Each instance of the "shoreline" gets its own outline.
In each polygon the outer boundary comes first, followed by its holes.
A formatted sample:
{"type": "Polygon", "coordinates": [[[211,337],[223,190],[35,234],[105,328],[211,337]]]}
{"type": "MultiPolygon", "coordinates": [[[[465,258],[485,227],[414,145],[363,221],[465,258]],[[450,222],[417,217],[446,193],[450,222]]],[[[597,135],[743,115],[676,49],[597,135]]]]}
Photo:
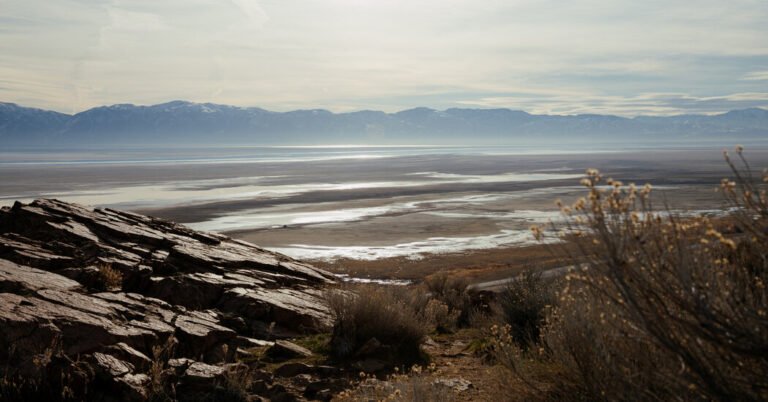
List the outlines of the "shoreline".
{"type": "MultiPolygon", "coordinates": [[[[518,274],[528,264],[551,266],[558,264],[532,238],[528,227],[558,219],[557,199],[568,205],[586,193],[576,179],[589,167],[625,183],[653,183],[656,203],[681,211],[719,211],[724,200],[713,191],[729,171],[718,150],[656,150],[546,155],[423,154],[366,159],[341,159],[287,163],[239,163],[148,166],[67,166],[0,167],[4,186],[0,201],[33,192],[32,197],[45,196],[145,214],[184,224],[194,229],[218,232],[305,260],[337,273],[366,278],[420,280],[439,271],[447,271],[474,281],[491,281],[518,274]]],[[[768,149],[755,149],[747,155],[753,165],[762,167],[768,159],[768,149]]]]}
{"type": "Polygon", "coordinates": [[[566,243],[555,245],[540,244],[522,247],[506,247],[457,253],[433,254],[427,255],[417,261],[404,258],[388,258],[370,261],[343,259],[332,261],[307,261],[312,265],[336,274],[348,275],[355,278],[397,280],[408,280],[418,283],[433,275],[443,274],[472,283],[499,280],[515,276],[532,267],[544,269],[555,268],[562,265],[563,247],[568,248],[566,243]]]}

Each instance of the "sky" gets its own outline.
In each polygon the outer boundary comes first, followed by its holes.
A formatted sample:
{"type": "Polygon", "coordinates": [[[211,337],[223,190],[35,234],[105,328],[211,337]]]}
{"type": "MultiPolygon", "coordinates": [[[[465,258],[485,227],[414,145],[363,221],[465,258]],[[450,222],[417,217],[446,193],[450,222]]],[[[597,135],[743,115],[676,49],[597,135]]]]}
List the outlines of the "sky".
{"type": "Polygon", "coordinates": [[[276,111],[322,108],[337,112],[371,109],[391,112],[421,106],[443,109],[453,107],[488,108],[500,107],[550,114],[600,113],[627,116],[717,112],[750,107],[768,108],[768,0],[220,0],[0,0],[0,101],[72,113],[97,106],[121,103],[153,104],[176,100],[260,107],[276,111]]]}

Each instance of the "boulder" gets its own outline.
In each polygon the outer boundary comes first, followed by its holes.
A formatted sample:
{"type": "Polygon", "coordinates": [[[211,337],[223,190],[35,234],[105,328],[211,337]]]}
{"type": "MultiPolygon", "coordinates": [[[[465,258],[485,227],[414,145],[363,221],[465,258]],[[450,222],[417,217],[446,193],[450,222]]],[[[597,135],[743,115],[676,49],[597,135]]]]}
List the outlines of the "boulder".
{"type": "Polygon", "coordinates": [[[42,270],[16,264],[9,261],[0,259],[0,292],[5,293],[28,294],[41,289],[74,290],[80,287],[79,283],[60,275],[55,274],[42,270]]]}
{"type": "Polygon", "coordinates": [[[373,336],[361,346],[355,353],[355,357],[363,357],[375,355],[381,350],[382,346],[381,342],[373,336]]]}
{"type": "Polygon", "coordinates": [[[313,354],[310,350],[291,342],[283,340],[279,340],[266,350],[265,355],[266,356],[274,361],[282,361],[297,358],[303,358],[312,356],[313,354]]]}
{"type": "Polygon", "coordinates": [[[301,374],[309,374],[321,376],[328,376],[337,375],[341,372],[338,368],[330,366],[320,365],[313,365],[297,362],[289,362],[277,367],[274,371],[274,375],[280,377],[292,377],[301,374]]]}
{"type": "Polygon", "coordinates": [[[222,367],[198,362],[194,362],[185,370],[184,375],[185,381],[190,382],[212,384],[214,380],[221,378],[224,374],[226,370],[222,367]]]}
{"type": "Polygon", "coordinates": [[[364,358],[366,359],[359,360],[352,363],[352,366],[362,372],[367,373],[375,373],[383,371],[392,367],[391,361],[373,358],[364,358]]]}
{"type": "Polygon", "coordinates": [[[203,395],[209,394],[215,389],[217,385],[223,382],[226,371],[223,367],[199,362],[194,362],[188,366],[181,376],[176,389],[179,394],[192,396],[184,399],[193,400],[204,400],[203,395]]]}
{"type": "Polygon", "coordinates": [[[94,366],[97,368],[98,372],[109,378],[118,377],[131,373],[134,369],[133,365],[106,354],[97,352],[92,355],[94,366]]]}
{"type": "Polygon", "coordinates": [[[274,375],[278,377],[293,377],[302,374],[308,374],[313,372],[314,367],[304,363],[290,362],[282,365],[275,369],[274,375]]]}
{"type": "Polygon", "coordinates": [[[433,385],[443,386],[452,390],[458,393],[467,391],[473,388],[474,386],[471,382],[465,379],[461,378],[440,378],[433,381],[433,385]]]}
{"type": "Polygon", "coordinates": [[[349,386],[348,380],[339,378],[337,379],[322,379],[311,382],[305,388],[303,395],[312,400],[331,401],[333,395],[340,392],[349,386]]]}
{"type": "Polygon", "coordinates": [[[118,391],[116,394],[121,396],[121,399],[128,401],[147,401],[149,392],[147,388],[151,381],[150,377],[145,374],[128,374],[115,379],[116,387],[118,391]]]}
{"type": "Polygon", "coordinates": [[[104,349],[109,353],[109,354],[130,364],[142,371],[148,370],[152,362],[150,358],[141,352],[131,347],[125,343],[119,342],[104,349]]]}

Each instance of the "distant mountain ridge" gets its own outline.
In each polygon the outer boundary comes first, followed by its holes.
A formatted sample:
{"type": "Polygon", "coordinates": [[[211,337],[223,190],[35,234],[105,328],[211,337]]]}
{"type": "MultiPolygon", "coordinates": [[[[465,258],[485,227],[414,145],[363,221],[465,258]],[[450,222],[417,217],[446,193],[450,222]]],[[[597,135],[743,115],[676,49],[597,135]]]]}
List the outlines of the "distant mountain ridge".
{"type": "Polygon", "coordinates": [[[441,111],[422,107],[391,113],[369,110],[345,113],[334,113],[321,109],[274,112],[259,108],[179,101],[173,101],[156,105],[144,106],[125,104],[97,107],[72,115],[21,106],[11,103],[0,103],[0,143],[5,147],[39,147],[161,145],[306,145],[329,144],[501,144],[525,141],[549,141],[553,142],[589,140],[612,141],[642,141],[729,140],[768,139],[768,110],[757,108],[737,110],[715,115],[641,116],[632,118],[593,114],[567,115],[537,115],[509,109],[473,109],[453,108],[441,111]]]}

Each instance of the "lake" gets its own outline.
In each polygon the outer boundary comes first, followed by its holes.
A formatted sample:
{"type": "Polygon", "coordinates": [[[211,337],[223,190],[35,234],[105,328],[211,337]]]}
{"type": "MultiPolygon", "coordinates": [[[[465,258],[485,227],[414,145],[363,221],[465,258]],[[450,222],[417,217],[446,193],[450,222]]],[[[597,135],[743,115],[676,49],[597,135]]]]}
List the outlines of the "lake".
{"type": "MultiPolygon", "coordinates": [[[[344,258],[365,260],[394,257],[421,258],[425,255],[528,245],[534,241],[528,229],[531,224],[544,224],[561,219],[554,200],[572,201],[585,191],[577,184],[585,169],[593,166],[624,182],[653,183],[673,209],[711,211],[722,207],[722,200],[712,190],[727,172],[719,150],[711,147],[609,149],[521,147],[450,147],[416,146],[399,147],[331,146],[327,147],[263,147],[102,150],[22,151],[0,153],[0,206],[43,197],[140,212],[181,222],[195,229],[225,233],[298,258],[330,260],[344,258]]],[[[767,160],[764,148],[753,150],[755,163],[767,160]]]]}

